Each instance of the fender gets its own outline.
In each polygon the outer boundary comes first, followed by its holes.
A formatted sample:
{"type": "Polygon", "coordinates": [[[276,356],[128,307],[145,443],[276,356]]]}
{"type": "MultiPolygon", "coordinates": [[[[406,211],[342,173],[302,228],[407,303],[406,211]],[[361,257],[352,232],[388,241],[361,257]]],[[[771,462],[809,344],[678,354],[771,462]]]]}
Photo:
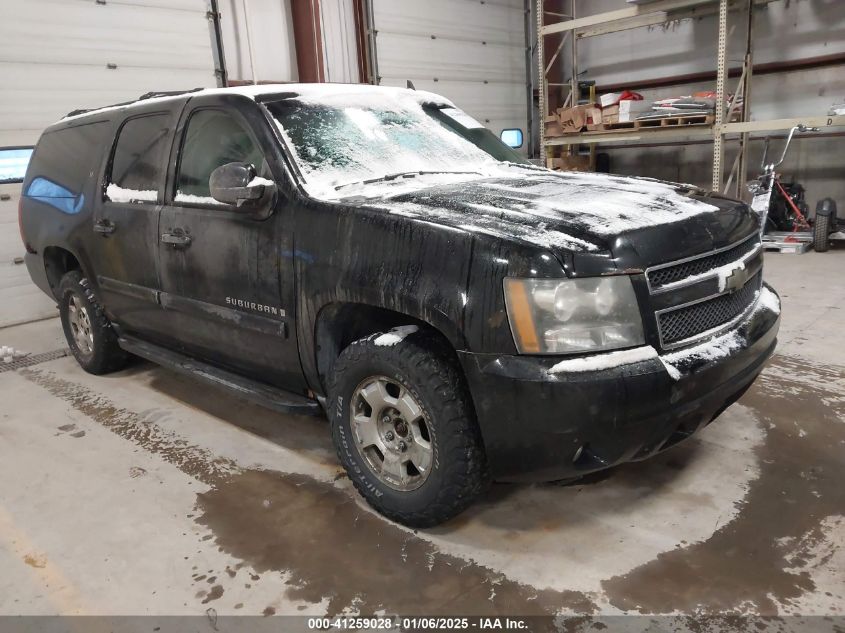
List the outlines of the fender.
{"type": "Polygon", "coordinates": [[[396,312],[428,324],[447,338],[455,350],[467,349],[464,320],[472,254],[473,235],[459,231],[445,231],[424,221],[415,221],[365,207],[312,201],[309,205],[296,205],[294,262],[297,302],[297,333],[301,364],[308,383],[314,389],[320,385],[316,362],[315,327],[319,313],[331,304],[357,304],[396,312]]]}

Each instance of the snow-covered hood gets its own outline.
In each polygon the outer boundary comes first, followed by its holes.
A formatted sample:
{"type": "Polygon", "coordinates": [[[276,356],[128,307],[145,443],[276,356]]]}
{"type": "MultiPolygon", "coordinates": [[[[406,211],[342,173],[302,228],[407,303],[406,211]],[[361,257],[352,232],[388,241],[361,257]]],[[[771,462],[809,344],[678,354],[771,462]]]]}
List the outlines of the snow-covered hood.
{"type": "Polygon", "coordinates": [[[648,179],[599,174],[541,171],[519,176],[490,178],[440,185],[394,196],[367,200],[366,204],[394,214],[418,218],[481,234],[529,243],[559,253],[611,256],[623,268],[639,267],[696,254],[731,243],[755,231],[756,219],[744,203],[718,196],[710,196],[693,187],[648,179]]]}

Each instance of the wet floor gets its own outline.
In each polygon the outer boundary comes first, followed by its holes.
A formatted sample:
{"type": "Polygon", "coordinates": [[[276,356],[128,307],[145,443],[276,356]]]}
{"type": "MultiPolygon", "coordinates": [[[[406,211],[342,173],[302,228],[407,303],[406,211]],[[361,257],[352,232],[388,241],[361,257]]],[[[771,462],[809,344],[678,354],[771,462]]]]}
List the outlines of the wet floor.
{"type": "MultiPolygon", "coordinates": [[[[142,362],[108,378],[85,375],[68,357],[0,374],[0,569],[0,614],[109,613],[202,613],[270,615],[340,613],[579,615],[587,628],[595,616],[624,613],[714,615],[843,615],[845,571],[845,368],[805,323],[810,305],[817,325],[834,319],[840,297],[808,288],[791,269],[773,266],[783,278],[785,312],[781,351],[749,392],[700,435],[649,461],[627,465],[570,485],[495,485],[481,502],[456,520],[433,530],[412,531],[386,521],[363,506],[338,467],[323,419],[280,416],[142,362]],[[805,308],[793,322],[789,316],[790,304],[805,308]]],[[[57,323],[47,322],[14,334],[17,349],[29,336],[42,341],[57,323]]]]}

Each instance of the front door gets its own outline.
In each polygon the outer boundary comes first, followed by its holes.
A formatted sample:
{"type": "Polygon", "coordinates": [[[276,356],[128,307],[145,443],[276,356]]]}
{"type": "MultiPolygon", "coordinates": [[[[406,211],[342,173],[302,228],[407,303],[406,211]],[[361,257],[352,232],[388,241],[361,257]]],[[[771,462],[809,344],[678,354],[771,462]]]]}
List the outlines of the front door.
{"type": "Polygon", "coordinates": [[[196,106],[187,112],[177,134],[181,139],[169,193],[160,220],[159,252],[162,281],[162,305],[172,317],[172,333],[187,353],[301,394],[306,389],[299,362],[293,317],[294,304],[292,260],[282,254],[292,252],[292,233],[286,225],[287,206],[280,192],[270,206],[258,214],[242,212],[212,199],[208,181],[213,170],[232,161],[253,164],[261,177],[274,179],[265,156],[268,148],[261,146],[249,124],[234,110],[196,106]]]}
{"type": "Polygon", "coordinates": [[[103,199],[95,205],[92,230],[95,234],[92,251],[99,290],[108,315],[126,330],[152,336],[164,327],[162,310],[158,302],[159,282],[157,265],[160,204],[164,190],[166,170],[177,117],[170,112],[158,112],[136,116],[125,121],[119,129],[105,170],[104,191],[96,193],[103,199]]]}

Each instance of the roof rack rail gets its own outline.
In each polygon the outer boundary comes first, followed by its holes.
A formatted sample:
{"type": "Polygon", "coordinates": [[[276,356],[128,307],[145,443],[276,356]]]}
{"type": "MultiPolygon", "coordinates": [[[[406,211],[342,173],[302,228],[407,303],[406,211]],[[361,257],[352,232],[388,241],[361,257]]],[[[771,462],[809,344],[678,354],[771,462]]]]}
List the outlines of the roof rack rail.
{"type": "Polygon", "coordinates": [[[66,114],[64,118],[67,118],[95,111],[104,109],[109,108],[119,107],[129,105],[136,102],[134,101],[129,101],[127,102],[123,102],[106,106],[102,106],[93,108],[77,109],[73,110],[66,114]]]}
{"type": "Polygon", "coordinates": [[[139,101],[161,97],[175,96],[192,93],[204,90],[201,86],[193,89],[173,91],[153,91],[145,93],[136,100],[119,103],[101,107],[82,109],[74,109],[63,117],[67,118],[108,108],[112,108],[130,105],[139,101]]]}
{"type": "Polygon", "coordinates": [[[137,100],[143,100],[160,97],[177,96],[183,94],[193,93],[198,91],[205,90],[201,87],[193,88],[194,89],[171,91],[153,91],[142,94],[137,100]]]}

